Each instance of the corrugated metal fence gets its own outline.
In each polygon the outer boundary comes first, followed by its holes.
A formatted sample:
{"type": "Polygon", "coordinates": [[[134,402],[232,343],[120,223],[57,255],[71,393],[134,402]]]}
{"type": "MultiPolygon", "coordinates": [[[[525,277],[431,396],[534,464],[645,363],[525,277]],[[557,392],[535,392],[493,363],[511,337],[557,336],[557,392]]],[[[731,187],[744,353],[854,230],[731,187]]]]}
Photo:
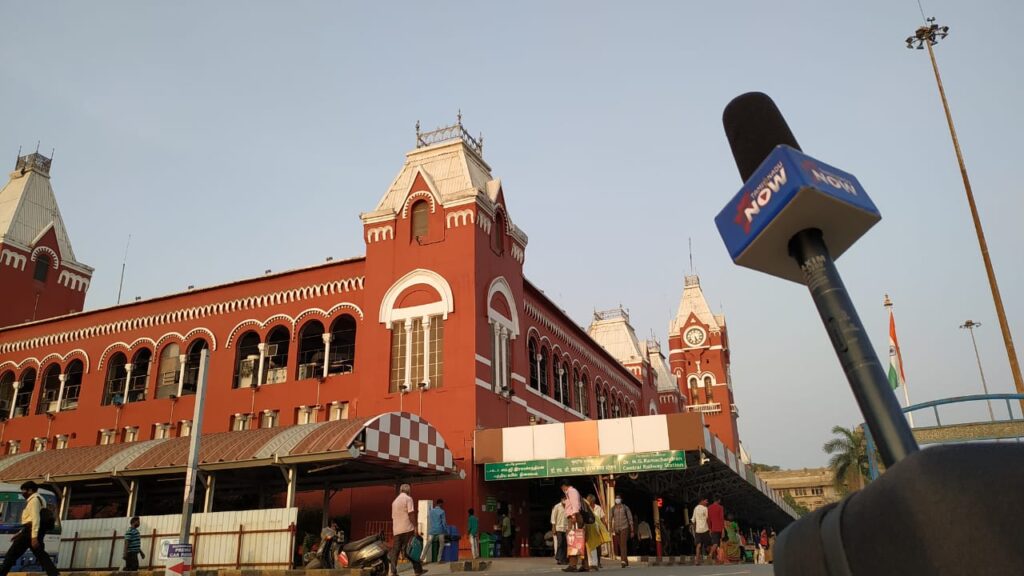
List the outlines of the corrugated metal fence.
{"type": "MultiPolygon", "coordinates": [[[[295,547],[295,526],[298,510],[294,507],[230,512],[201,513],[193,515],[191,541],[194,548],[193,565],[199,568],[289,568],[295,547]]],[[[129,527],[128,517],[63,521],[58,567],[62,569],[89,570],[113,570],[123,566],[124,534],[129,527]]],[[[161,547],[165,541],[177,542],[180,526],[181,515],[140,516],[141,547],[147,558],[140,560],[140,569],[163,568],[161,547]]]]}

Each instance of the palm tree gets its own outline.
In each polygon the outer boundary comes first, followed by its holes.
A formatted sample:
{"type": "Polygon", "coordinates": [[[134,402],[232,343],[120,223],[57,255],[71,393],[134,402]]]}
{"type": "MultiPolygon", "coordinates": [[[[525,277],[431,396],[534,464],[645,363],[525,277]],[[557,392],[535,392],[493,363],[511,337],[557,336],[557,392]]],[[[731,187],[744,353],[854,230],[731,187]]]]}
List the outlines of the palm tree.
{"type": "Polygon", "coordinates": [[[868,475],[868,460],[863,429],[859,427],[852,430],[839,426],[833,426],[832,433],[838,437],[830,440],[823,445],[824,452],[831,455],[828,465],[833,471],[835,487],[841,492],[863,488],[865,479],[868,475]]]}

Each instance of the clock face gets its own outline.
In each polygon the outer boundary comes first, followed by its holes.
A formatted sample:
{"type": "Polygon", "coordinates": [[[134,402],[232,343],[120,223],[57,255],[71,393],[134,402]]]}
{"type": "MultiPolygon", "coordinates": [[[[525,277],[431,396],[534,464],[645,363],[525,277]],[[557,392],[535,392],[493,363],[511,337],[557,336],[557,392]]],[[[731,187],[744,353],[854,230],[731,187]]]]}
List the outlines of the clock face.
{"type": "Polygon", "coordinates": [[[702,344],[706,338],[705,333],[700,327],[692,327],[685,334],[686,342],[692,346],[698,346],[702,344]]]}

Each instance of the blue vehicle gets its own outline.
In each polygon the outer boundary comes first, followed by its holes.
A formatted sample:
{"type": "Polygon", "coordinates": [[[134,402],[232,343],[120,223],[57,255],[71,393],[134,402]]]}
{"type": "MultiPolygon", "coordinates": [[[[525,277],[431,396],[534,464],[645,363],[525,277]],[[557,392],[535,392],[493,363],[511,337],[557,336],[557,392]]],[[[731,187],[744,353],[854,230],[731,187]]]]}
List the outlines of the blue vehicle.
{"type": "MultiPolygon", "coordinates": [[[[23,526],[21,522],[21,516],[26,504],[18,485],[5,483],[0,483],[0,558],[6,553],[15,534],[19,532],[23,526]]],[[[61,532],[59,524],[44,535],[44,544],[47,552],[56,565],[61,532]]],[[[30,550],[14,563],[12,571],[22,571],[41,572],[42,568],[30,550]]],[[[57,497],[51,492],[44,489],[39,489],[38,494],[42,496],[47,505],[54,513],[55,518],[59,518],[57,511],[57,497]]]]}

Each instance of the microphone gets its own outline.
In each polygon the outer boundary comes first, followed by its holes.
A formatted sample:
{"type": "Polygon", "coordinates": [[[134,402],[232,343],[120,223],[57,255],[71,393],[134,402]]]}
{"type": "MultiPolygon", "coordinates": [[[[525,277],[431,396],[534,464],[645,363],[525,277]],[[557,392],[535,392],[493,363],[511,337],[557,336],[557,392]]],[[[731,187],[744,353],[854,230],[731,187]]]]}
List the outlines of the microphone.
{"type": "Polygon", "coordinates": [[[723,123],[740,174],[746,183],[714,220],[734,263],[807,285],[869,429],[876,439],[885,465],[889,467],[918,448],[886,376],[833,261],[882,218],[855,176],[804,154],[774,102],[765,94],[753,92],[736,97],[724,110],[723,123]]]}

